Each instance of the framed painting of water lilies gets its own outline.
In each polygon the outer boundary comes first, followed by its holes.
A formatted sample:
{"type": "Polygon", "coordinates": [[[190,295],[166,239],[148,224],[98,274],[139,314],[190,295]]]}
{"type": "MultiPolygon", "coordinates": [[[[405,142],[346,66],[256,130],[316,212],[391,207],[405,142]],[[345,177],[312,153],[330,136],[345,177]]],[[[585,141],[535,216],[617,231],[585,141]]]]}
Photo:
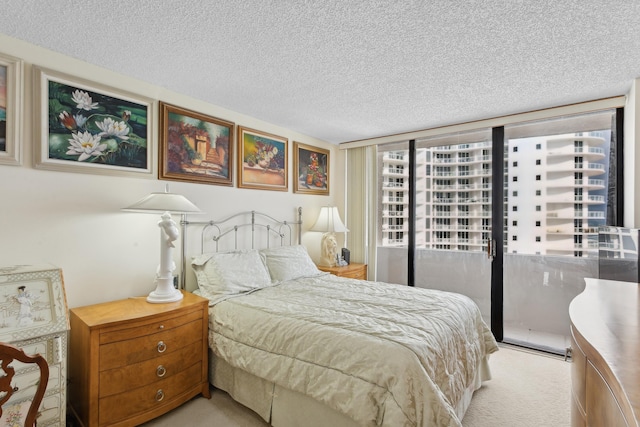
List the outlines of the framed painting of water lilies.
{"type": "Polygon", "coordinates": [[[20,139],[21,124],[22,120],[21,113],[22,107],[23,83],[22,76],[23,64],[21,60],[0,54],[0,164],[17,165],[22,164],[22,147],[20,139]]]}
{"type": "Polygon", "coordinates": [[[238,182],[238,188],[247,188],[280,191],[288,191],[288,139],[283,137],[243,127],[238,126],[238,182]]]}
{"type": "Polygon", "coordinates": [[[34,67],[34,87],[38,145],[35,149],[35,167],[43,169],[113,175],[122,175],[144,177],[153,177],[155,163],[153,145],[151,141],[153,113],[153,100],[144,97],[42,68],[34,67]]]}
{"type": "Polygon", "coordinates": [[[327,150],[303,144],[298,142],[294,142],[294,171],[295,175],[294,184],[294,193],[301,193],[321,195],[329,195],[329,166],[330,152],[327,150]]]}
{"type": "Polygon", "coordinates": [[[161,102],[159,106],[160,114],[159,179],[204,183],[211,184],[233,186],[233,167],[234,123],[177,107],[161,102]]]}

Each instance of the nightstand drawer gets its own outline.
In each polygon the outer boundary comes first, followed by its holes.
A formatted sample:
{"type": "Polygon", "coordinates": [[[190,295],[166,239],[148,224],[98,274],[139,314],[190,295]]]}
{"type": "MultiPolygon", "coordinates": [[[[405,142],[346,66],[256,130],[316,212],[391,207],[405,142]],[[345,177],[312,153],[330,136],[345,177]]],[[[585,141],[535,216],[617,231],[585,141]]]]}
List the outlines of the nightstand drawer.
{"type": "Polygon", "coordinates": [[[125,392],[132,388],[131,379],[135,377],[135,386],[142,386],[168,378],[181,372],[186,366],[190,366],[197,362],[201,359],[202,347],[202,341],[197,341],[177,351],[153,359],[119,368],[112,369],[100,372],[99,395],[101,398],[118,393],[125,392]]]}
{"type": "Polygon", "coordinates": [[[361,280],[367,280],[367,265],[358,263],[352,263],[345,266],[332,266],[334,267],[318,266],[321,271],[325,271],[340,277],[356,279],[361,280]]]}
{"type": "Polygon", "coordinates": [[[103,371],[147,360],[176,351],[194,342],[202,342],[202,320],[200,319],[170,330],[157,333],[132,339],[101,345],[99,350],[100,364],[100,370],[103,371]]]}
{"type": "MultiPolygon", "coordinates": [[[[109,425],[136,415],[159,408],[167,402],[177,398],[182,394],[194,388],[194,383],[193,378],[199,377],[202,370],[202,362],[201,361],[176,375],[149,385],[130,390],[129,392],[118,394],[108,397],[99,400],[99,425],[109,425]]],[[[132,378],[128,382],[131,388],[136,386],[136,380],[132,378]]]]}
{"type": "Polygon", "coordinates": [[[354,270],[340,275],[341,277],[357,279],[362,280],[366,280],[367,277],[366,270],[362,269],[358,270],[354,270]]]}
{"type": "Polygon", "coordinates": [[[129,324],[125,327],[114,330],[104,331],[100,333],[100,344],[105,344],[149,335],[164,331],[168,331],[172,329],[183,325],[192,321],[200,320],[203,314],[199,311],[191,312],[184,316],[168,316],[156,320],[152,322],[144,321],[129,324]]]}

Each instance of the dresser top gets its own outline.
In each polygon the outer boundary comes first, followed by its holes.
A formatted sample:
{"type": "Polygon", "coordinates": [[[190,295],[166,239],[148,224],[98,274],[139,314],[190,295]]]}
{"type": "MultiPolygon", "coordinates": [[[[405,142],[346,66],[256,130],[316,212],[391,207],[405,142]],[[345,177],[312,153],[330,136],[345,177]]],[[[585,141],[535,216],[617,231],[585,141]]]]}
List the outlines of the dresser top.
{"type": "Polygon", "coordinates": [[[640,373],[637,356],[640,350],[640,288],[638,283],[586,278],[586,289],[572,301],[569,308],[570,318],[575,330],[585,339],[590,347],[583,350],[591,356],[604,362],[618,382],[632,409],[637,420],[640,413],[640,373]]]}
{"type": "Polygon", "coordinates": [[[92,327],[108,326],[120,322],[125,322],[150,316],[167,313],[177,310],[186,310],[200,304],[206,304],[208,300],[204,298],[189,292],[182,291],[184,298],[178,301],[167,303],[151,303],[147,302],[146,297],[137,297],[74,308],[70,310],[72,314],[80,318],[87,326],[92,327]]]}

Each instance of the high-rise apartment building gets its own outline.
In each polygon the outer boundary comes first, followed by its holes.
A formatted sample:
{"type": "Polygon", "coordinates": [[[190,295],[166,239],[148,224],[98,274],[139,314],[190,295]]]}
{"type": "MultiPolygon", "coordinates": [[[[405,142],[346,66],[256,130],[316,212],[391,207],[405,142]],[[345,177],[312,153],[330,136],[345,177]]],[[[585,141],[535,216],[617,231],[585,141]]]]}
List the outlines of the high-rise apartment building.
{"type": "MultiPolygon", "coordinates": [[[[505,144],[505,198],[504,202],[505,248],[508,253],[559,255],[580,257],[597,255],[597,226],[605,224],[605,179],[607,152],[604,138],[599,136],[583,136],[578,134],[558,137],[514,139],[505,144]]],[[[491,143],[487,141],[417,149],[416,157],[416,248],[474,251],[483,251],[491,234],[492,178],[491,143]]],[[[383,151],[378,160],[382,173],[381,202],[382,246],[402,246],[407,244],[408,220],[408,150],[383,151]]]]}
{"type": "Polygon", "coordinates": [[[381,212],[382,224],[382,232],[383,236],[382,241],[382,246],[402,246],[407,244],[408,220],[408,192],[409,188],[408,181],[409,177],[408,168],[408,151],[404,150],[397,151],[387,151],[382,154],[381,166],[382,176],[382,182],[381,187],[382,193],[380,198],[382,206],[381,212]]]}
{"type": "Polygon", "coordinates": [[[598,226],[605,224],[606,217],[605,184],[605,168],[606,152],[603,147],[606,140],[599,137],[579,135],[542,139],[534,143],[530,141],[510,141],[508,157],[509,162],[507,223],[509,227],[508,253],[517,253],[574,256],[597,256],[597,238],[598,226]]]}

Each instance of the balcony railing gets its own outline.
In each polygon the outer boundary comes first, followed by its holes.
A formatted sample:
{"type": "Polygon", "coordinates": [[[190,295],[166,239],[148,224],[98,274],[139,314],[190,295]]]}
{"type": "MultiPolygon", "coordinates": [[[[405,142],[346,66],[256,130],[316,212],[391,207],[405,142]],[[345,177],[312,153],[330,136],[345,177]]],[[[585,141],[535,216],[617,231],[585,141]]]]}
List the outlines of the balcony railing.
{"type": "Polygon", "coordinates": [[[386,240],[388,244],[404,244],[404,239],[388,239],[386,240]]]}
{"type": "Polygon", "coordinates": [[[383,216],[392,217],[409,217],[407,216],[409,215],[402,211],[383,211],[383,216]]]}
{"type": "Polygon", "coordinates": [[[407,228],[405,225],[383,225],[383,231],[402,231],[407,228]]]}
{"type": "Polygon", "coordinates": [[[406,155],[402,155],[393,153],[389,153],[384,156],[385,159],[394,160],[404,160],[405,156],[406,155]]]}
{"type": "Polygon", "coordinates": [[[405,188],[409,186],[405,183],[389,182],[385,182],[383,185],[383,187],[388,188],[405,188]]]}
{"type": "Polygon", "coordinates": [[[386,168],[386,172],[389,174],[405,175],[405,173],[408,177],[408,172],[403,169],[386,168]]]}

